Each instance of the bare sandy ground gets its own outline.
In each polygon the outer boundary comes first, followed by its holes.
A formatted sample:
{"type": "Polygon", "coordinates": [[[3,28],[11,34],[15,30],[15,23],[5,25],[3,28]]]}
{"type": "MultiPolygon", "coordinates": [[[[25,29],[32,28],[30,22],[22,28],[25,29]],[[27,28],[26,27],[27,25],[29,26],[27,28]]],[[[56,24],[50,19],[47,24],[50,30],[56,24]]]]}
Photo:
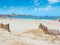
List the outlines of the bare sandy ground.
{"type": "Polygon", "coordinates": [[[40,31],[35,30],[38,32],[34,32],[33,30],[32,34],[30,31],[30,33],[20,34],[20,36],[16,35],[14,35],[8,32],[9,31],[3,31],[1,28],[0,30],[0,45],[60,45],[60,35],[53,35],[45,34],[41,34],[37,33],[40,31]],[[37,34],[37,35],[36,36],[36,34],[37,34]]]}
{"type": "Polygon", "coordinates": [[[55,30],[59,29],[60,25],[60,22],[51,20],[38,20],[24,19],[0,19],[0,23],[6,24],[9,23],[11,32],[10,33],[7,31],[2,30],[4,29],[0,29],[0,45],[60,45],[60,35],[53,35],[45,34],[41,34],[41,33],[38,28],[39,28],[39,24],[41,23],[48,27],[50,30],[50,28],[53,29],[57,29],[55,30]],[[24,34],[24,32],[25,32],[25,33],[24,34]]]}
{"type": "Polygon", "coordinates": [[[37,29],[39,28],[40,23],[46,25],[44,26],[48,27],[48,29],[52,29],[55,30],[53,29],[58,30],[60,31],[60,22],[51,20],[38,20],[26,19],[0,19],[0,23],[7,24],[9,23],[10,29],[11,32],[19,34],[24,32],[28,30],[37,29]]]}
{"type": "Polygon", "coordinates": [[[26,31],[26,30],[37,29],[39,25],[39,20],[35,20],[25,19],[0,19],[0,23],[7,24],[9,23],[10,28],[11,32],[18,33],[18,34],[26,31]]]}

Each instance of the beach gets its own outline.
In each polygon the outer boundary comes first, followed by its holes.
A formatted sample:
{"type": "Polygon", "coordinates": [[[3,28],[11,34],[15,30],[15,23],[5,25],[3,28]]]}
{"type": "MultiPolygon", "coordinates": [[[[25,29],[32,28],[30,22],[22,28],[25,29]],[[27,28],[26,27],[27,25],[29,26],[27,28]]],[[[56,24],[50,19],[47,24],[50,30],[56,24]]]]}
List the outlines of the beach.
{"type": "Polygon", "coordinates": [[[41,20],[27,19],[17,19],[11,18],[13,19],[8,18],[4,19],[0,18],[0,23],[5,24],[9,24],[9,27],[10,31],[9,33],[6,29],[6,31],[2,29],[0,29],[0,44],[3,45],[60,45],[60,35],[58,35],[58,33],[56,32],[54,33],[57,33],[57,35],[43,34],[41,33],[39,27],[40,23],[47,27],[49,28],[47,29],[51,29],[50,30],[52,29],[55,30],[59,30],[59,32],[60,34],[60,27],[59,29],[60,25],[60,22],[59,22],[55,20],[41,20]],[[4,37],[6,38],[3,38],[4,37]]]}
{"type": "Polygon", "coordinates": [[[7,24],[9,24],[11,32],[21,33],[27,30],[36,29],[38,28],[39,24],[39,20],[27,19],[0,19],[0,23],[7,24]]]}
{"type": "Polygon", "coordinates": [[[24,32],[28,30],[37,29],[39,28],[40,23],[46,25],[46,27],[50,28],[48,29],[54,29],[52,28],[57,29],[59,29],[60,25],[60,22],[52,20],[40,20],[28,19],[12,19],[6,18],[8,19],[0,19],[0,23],[7,24],[9,24],[10,31],[13,32],[20,33],[24,32]],[[53,25],[54,25],[54,26],[53,27],[53,25]]]}

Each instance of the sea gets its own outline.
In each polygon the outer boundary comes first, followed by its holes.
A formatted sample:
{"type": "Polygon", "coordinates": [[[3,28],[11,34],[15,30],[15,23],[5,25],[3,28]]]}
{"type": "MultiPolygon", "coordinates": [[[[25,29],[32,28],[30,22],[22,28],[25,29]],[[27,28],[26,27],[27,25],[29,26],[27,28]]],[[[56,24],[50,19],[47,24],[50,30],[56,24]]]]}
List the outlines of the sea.
{"type": "Polygon", "coordinates": [[[60,16],[36,16],[26,15],[28,16],[24,15],[20,15],[16,16],[7,16],[10,18],[14,18],[25,19],[33,19],[44,20],[56,20],[60,19],[60,16]]]}

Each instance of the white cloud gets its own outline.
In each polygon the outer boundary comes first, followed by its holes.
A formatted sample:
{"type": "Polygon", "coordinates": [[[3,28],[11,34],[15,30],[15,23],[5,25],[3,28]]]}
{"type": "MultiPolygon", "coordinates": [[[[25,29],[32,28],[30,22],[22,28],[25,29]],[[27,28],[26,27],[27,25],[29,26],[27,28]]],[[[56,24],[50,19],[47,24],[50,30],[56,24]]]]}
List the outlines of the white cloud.
{"type": "Polygon", "coordinates": [[[38,10],[41,11],[39,10],[43,10],[43,8],[39,8],[38,10]]]}
{"type": "Polygon", "coordinates": [[[44,8],[42,9],[46,11],[50,10],[54,10],[54,8],[50,5],[44,8]]]}
{"type": "Polygon", "coordinates": [[[43,9],[44,8],[36,8],[38,7],[34,8],[34,11],[39,11],[43,9]]]}
{"type": "Polygon", "coordinates": [[[34,8],[34,11],[37,11],[38,9],[39,8],[34,8]]]}
{"type": "Polygon", "coordinates": [[[60,2],[60,0],[48,0],[48,2],[52,4],[53,3],[55,3],[60,2]]]}
{"type": "Polygon", "coordinates": [[[40,5],[39,0],[32,0],[35,6],[36,6],[40,5]]]}
{"type": "Polygon", "coordinates": [[[35,3],[35,6],[39,6],[41,4],[39,3],[35,3]]]}
{"type": "Polygon", "coordinates": [[[39,11],[43,10],[47,11],[50,10],[54,10],[54,8],[50,5],[44,8],[34,8],[34,11],[39,11]]]}
{"type": "Polygon", "coordinates": [[[7,8],[4,4],[3,8],[7,8]]]}
{"type": "Polygon", "coordinates": [[[34,3],[37,7],[39,5],[38,0],[34,0],[34,3]]]}
{"type": "Polygon", "coordinates": [[[51,5],[50,5],[45,8],[43,9],[47,11],[53,9],[51,5]]]}
{"type": "Polygon", "coordinates": [[[10,9],[14,9],[14,6],[11,6],[10,9]]]}
{"type": "Polygon", "coordinates": [[[11,11],[11,13],[14,13],[15,11],[15,7],[14,6],[10,6],[9,11],[11,11]]]}

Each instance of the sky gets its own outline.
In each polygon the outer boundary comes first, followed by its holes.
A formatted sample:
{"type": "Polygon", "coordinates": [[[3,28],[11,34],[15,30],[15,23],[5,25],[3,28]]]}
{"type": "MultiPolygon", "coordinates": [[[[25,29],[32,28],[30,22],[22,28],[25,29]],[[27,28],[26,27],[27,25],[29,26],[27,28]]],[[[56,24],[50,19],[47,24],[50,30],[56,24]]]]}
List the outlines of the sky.
{"type": "Polygon", "coordinates": [[[60,0],[0,0],[0,14],[13,14],[11,13],[20,14],[30,15],[41,16],[60,16],[60,0]]]}

